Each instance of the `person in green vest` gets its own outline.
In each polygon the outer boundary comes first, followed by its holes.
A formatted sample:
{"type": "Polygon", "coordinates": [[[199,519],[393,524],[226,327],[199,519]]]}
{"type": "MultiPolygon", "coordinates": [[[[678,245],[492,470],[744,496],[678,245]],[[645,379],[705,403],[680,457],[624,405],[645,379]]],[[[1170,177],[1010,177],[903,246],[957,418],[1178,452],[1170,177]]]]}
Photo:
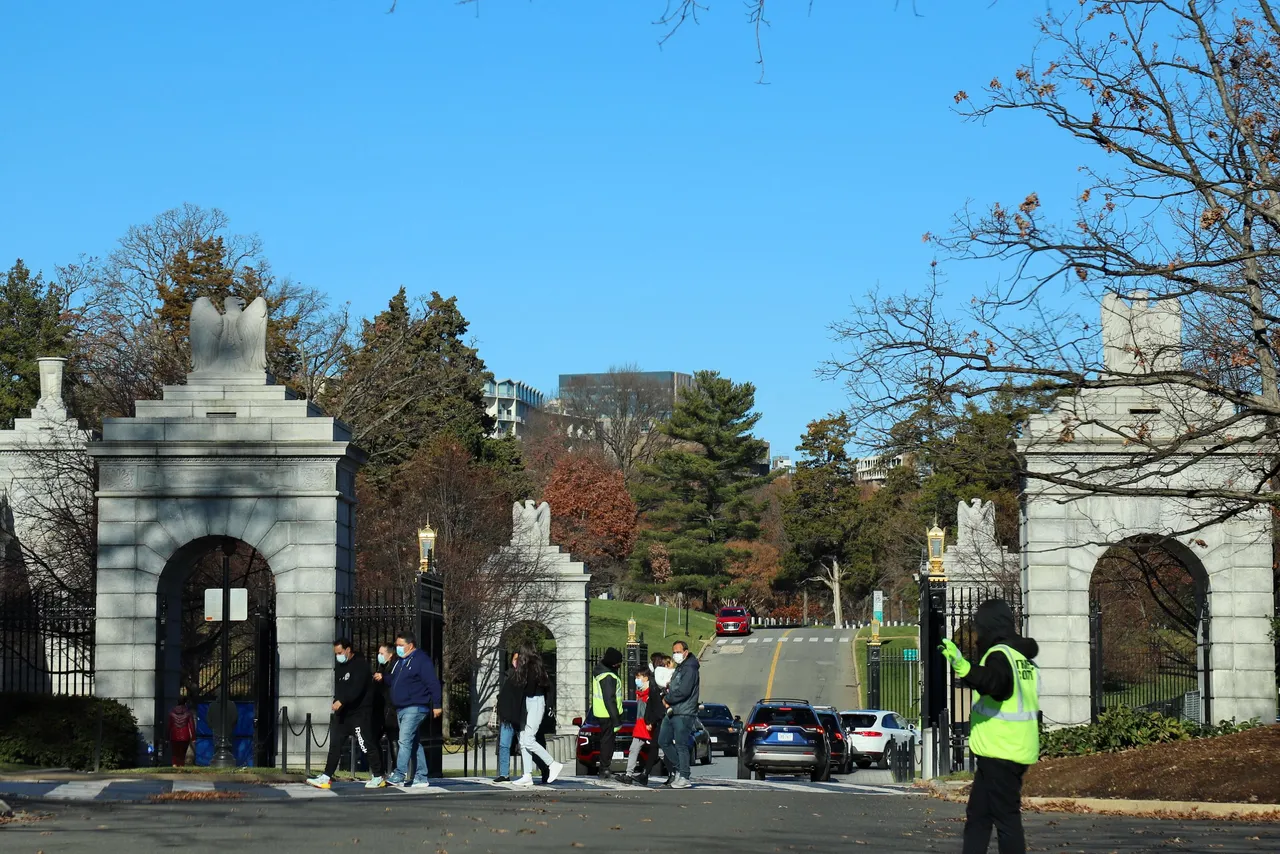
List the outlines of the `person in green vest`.
{"type": "Polygon", "coordinates": [[[616,732],[622,724],[623,693],[618,671],[624,657],[617,648],[609,647],[604,653],[593,673],[592,684],[592,714],[601,727],[600,749],[598,774],[601,779],[612,779],[611,765],[616,743],[616,732]]]}
{"type": "Polygon", "coordinates": [[[991,599],[978,606],[973,619],[979,664],[971,664],[950,639],[944,639],[940,649],[956,674],[978,694],[970,713],[969,747],[978,760],[966,812],[963,854],[986,854],[993,825],[998,833],[998,854],[1025,854],[1026,844],[1020,814],[1022,783],[1026,771],[1039,757],[1039,734],[1038,669],[1032,660],[1039,653],[1036,640],[1019,635],[1013,611],[1005,600],[991,599]]]}

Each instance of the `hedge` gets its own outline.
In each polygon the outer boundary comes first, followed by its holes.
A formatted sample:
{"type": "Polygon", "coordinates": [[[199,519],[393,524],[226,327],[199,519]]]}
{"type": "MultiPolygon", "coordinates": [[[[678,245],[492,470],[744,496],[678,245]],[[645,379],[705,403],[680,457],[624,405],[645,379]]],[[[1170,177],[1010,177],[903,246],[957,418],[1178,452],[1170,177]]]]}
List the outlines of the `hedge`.
{"type": "Polygon", "coordinates": [[[1136,711],[1122,706],[1103,711],[1095,723],[1041,732],[1041,758],[1048,758],[1114,752],[1147,745],[1223,735],[1244,730],[1259,725],[1257,719],[1238,724],[1232,721],[1203,725],[1150,712],[1136,711]]]}
{"type": "Polygon", "coordinates": [[[99,713],[102,721],[101,767],[105,769],[135,766],[139,755],[139,735],[136,721],[130,709],[115,700],[94,697],[11,693],[0,693],[0,762],[25,764],[45,768],[93,770],[99,713]]]}

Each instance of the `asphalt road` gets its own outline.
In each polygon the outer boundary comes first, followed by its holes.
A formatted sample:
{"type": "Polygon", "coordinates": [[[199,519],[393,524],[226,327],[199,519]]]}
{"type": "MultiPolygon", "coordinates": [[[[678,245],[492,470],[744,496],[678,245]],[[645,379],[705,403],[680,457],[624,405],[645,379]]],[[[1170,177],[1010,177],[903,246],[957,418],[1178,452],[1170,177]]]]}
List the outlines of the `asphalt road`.
{"type": "MultiPolygon", "coordinates": [[[[41,821],[0,827],[0,849],[9,854],[133,854],[172,850],[192,854],[245,854],[332,851],[421,851],[439,854],[466,852],[564,852],[569,850],[706,854],[791,851],[959,852],[963,807],[919,797],[830,796],[799,792],[728,792],[693,789],[686,791],[488,794],[443,796],[390,807],[362,799],[299,800],[231,806],[219,803],[119,806],[84,804],[50,806],[54,813],[41,821]]],[[[1280,826],[1222,822],[1169,822],[1055,814],[1031,814],[1025,817],[1031,849],[1097,852],[1214,851],[1223,854],[1250,854],[1280,849],[1280,826]]]]}
{"type": "MultiPolygon", "coordinates": [[[[757,630],[748,638],[720,638],[715,640],[702,657],[701,684],[701,701],[726,703],[735,714],[746,717],[756,701],[767,696],[808,700],[815,705],[830,705],[840,709],[857,708],[858,690],[851,643],[853,631],[816,628],[757,630]]],[[[704,773],[712,776],[734,778],[737,772],[737,761],[715,750],[713,766],[704,770],[694,769],[695,774],[704,773]]],[[[832,778],[844,782],[879,784],[892,782],[890,772],[866,769],[832,778]]]]}

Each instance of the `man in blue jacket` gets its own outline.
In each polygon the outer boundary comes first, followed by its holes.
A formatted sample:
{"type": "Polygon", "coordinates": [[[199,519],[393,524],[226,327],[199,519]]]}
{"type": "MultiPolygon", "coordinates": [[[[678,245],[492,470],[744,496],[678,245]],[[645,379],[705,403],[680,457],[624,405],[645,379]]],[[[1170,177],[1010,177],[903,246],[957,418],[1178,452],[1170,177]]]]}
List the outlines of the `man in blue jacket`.
{"type": "Polygon", "coordinates": [[[409,778],[411,769],[416,764],[410,788],[424,788],[429,786],[427,761],[425,751],[418,736],[419,727],[429,714],[438,719],[441,715],[442,691],[434,663],[426,653],[416,647],[416,636],[407,632],[396,637],[396,654],[398,658],[390,674],[390,700],[395,709],[399,728],[399,744],[396,769],[387,782],[393,785],[404,785],[409,778]]]}
{"type": "Polygon", "coordinates": [[[659,741],[669,773],[667,785],[679,789],[687,788],[691,785],[690,739],[696,724],[698,707],[700,700],[700,681],[699,662],[684,641],[675,641],[672,657],[677,666],[663,699],[668,711],[659,731],[659,741]]]}

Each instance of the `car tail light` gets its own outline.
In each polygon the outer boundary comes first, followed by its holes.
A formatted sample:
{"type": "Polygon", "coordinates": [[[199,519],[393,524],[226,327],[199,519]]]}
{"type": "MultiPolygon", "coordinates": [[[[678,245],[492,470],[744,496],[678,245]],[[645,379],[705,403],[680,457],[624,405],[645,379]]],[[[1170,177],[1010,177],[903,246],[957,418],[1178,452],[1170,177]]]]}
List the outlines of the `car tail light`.
{"type": "Polygon", "coordinates": [[[586,746],[589,742],[589,738],[580,735],[578,739],[579,746],[586,746]]]}
{"type": "Polygon", "coordinates": [[[834,735],[836,740],[840,741],[844,741],[844,735],[838,731],[834,733],[834,735]]]}
{"type": "Polygon", "coordinates": [[[803,727],[804,731],[808,733],[815,734],[824,734],[824,729],[820,727],[803,727]]]}
{"type": "Polygon", "coordinates": [[[766,731],[770,728],[768,724],[760,723],[751,723],[745,729],[749,732],[755,732],[766,731]]]}
{"type": "Polygon", "coordinates": [[[878,731],[870,730],[865,730],[854,733],[859,736],[875,738],[882,737],[883,733],[878,731]]]}

